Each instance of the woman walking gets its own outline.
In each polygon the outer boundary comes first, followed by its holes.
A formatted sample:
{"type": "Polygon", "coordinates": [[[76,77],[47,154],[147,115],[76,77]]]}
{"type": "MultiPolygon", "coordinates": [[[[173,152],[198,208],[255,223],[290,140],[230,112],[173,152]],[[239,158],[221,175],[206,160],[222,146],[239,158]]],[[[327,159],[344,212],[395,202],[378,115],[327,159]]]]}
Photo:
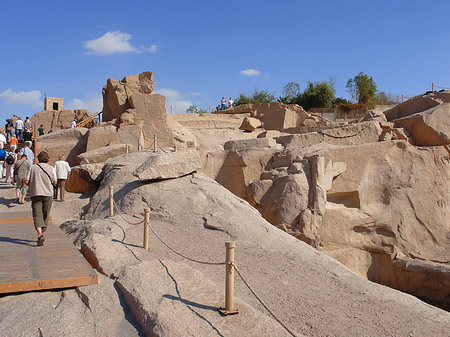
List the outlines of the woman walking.
{"type": "Polygon", "coordinates": [[[29,193],[31,198],[31,202],[34,225],[38,235],[37,245],[42,246],[45,240],[43,234],[47,228],[50,211],[52,205],[53,189],[53,185],[57,183],[56,173],[53,167],[48,164],[49,156],[47,152],[43,151],[39,153],[38,158],[39,163],[32,166],[30,172],[28,179],[24,182],[29,186],[29,193]]]}

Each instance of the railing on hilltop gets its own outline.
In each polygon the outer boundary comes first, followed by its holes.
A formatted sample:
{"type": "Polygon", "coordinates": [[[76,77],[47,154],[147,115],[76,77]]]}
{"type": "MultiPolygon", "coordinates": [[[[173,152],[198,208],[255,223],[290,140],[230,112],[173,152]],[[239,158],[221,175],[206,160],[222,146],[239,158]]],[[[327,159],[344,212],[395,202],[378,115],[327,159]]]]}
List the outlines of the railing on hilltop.
{"type": "Polygon", "coordinates": [[[84,120],[83,120],[75,125],[78,127],[82,127],[87,125],[91,122],[95,122],[95,119],[97,116],[100,122],[100,115],[101,115],[103,111],[100,111],[92,115],[88,118],[84,120]]]}

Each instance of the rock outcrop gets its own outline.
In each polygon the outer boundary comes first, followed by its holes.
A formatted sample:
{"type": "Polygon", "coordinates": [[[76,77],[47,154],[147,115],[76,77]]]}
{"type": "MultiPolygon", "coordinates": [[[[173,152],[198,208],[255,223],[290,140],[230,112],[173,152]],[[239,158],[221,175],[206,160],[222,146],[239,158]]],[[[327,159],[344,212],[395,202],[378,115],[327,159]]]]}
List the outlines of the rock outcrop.
{"type": "Polygon", "coordinates": [[[59,160],[59,156],[63,155],[71,166],[76,166],[78,163],[76,157],[86,151],[88,129],[79,127],[77,128],[59,130],[39,137],[37,144],[37,153],[43,150],[47,151],[49,154],[49,162],[53,164],[55,161],[59,160]]]}
{"type": "Polygon", "coordinates": [[[72,122],[74,119],[78,123],[89,118],[92,114],[86,110],[63,110],[59,111],[51,110],[44,110],[33,115],[30,119],[33,124],[37,129],[42,124],[46,134],[57,130],[70,128],[72,122]]]}
{"type": "Polygon", "coordinates": [[[436,146],[450,144],[450,103],[443,103],[425,111],[410,115],[406,117],[394,120],[395,125],[406,129],[413,139],[415,145],[422,146],[436,146]]]}
{"type": "Polygon", "coordinates": [[[120,82],[112,78],[108,79],[106,84],[103,89],[103,121],[106,122],[120,117],[123,112],[130,107],[129,100],[132,94],[136,93],[151,94],[154,88],[153,77],[153,73],[148,71],[147,71],[137,75],[126,76],[120,82]]]}

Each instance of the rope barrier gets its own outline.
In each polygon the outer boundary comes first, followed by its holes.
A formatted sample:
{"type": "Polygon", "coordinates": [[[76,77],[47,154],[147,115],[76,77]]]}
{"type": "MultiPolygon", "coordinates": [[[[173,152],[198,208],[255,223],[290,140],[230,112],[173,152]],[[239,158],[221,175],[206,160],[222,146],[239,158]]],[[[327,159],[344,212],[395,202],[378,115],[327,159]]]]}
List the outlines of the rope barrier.
{"type": "Polygon", "coordinates": [[[144,219],[141,221],[137,223],[132,223],[128,221],[124,218],[117,205],[114,199],[113,198],[113,203],[117,211],[121,217],[124,221],[131,225],[138,225],[144,223],[144,219]]]}
{"type": "Polygon", "coordinates": [[[207,262],[194,259],[187,256],[181,253],[180,253],[168,245],[157,233],[152,227],[153,226],[148,225],[148,226],[150,229],[161,242],[169,249],[176,254],[184,258],[196,263],[208,265],[224,265],[227,263],[223,262],[207,262]]]}
{"type": "MultiPolygon", "coordinates": [[[[163,240],[157,232],[152,227],[148,221],[147,225],[156,237],[170,250],[177,255],[190,261],[201,264],[208,265],[228,265],[232,266],[240,278],[250,291],[255,297],[259,302],[276,321],[293,337],[297,337],[297,335],[286,326],[273,312],[256,293],[250,285],[242,275],[234,262],[211,262],[198,260],[187,256],[179,252],[173,248],[163,240]]],[[[137,223],[132,223],[126,220],[123,215],[120,211],[114,199],[112,199],[114,206],[122,219],[126,222],[131,225],[137,225],[141,224],[145,222],[145,218],[141,221],[137,223]]]]}
{"type": "Polygon", "coordinates": [[[163,152],[166,153],[170,153],[171,151],[164,150],[159,144],[157,144],[158,148],[163,152]]]}
{"type": "Polygon", "coordinates": [[[292,331],[274,314],[268,307],[264,302],[256,293],[245,279],[241,274],[239,270],[235,264],[233,264],[236,272],[243,282],[255,297],[260,303],[269,313],[291,336],[296,337],[298,336],[292,331]]]}

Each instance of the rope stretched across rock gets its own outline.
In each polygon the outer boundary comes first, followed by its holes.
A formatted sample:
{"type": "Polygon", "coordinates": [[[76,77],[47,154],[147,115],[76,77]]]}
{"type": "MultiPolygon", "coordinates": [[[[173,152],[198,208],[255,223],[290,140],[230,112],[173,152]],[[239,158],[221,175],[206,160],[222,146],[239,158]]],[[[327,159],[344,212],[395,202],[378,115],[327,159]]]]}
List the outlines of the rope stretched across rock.
{"type": "Polygon", "coordinates": [[[292,331],[274,314],[268,307],[264,302],[256,293],[245,279],[241,274],[239,270],[235,264],[233,264],[235,270],[238,275],[250,291],[260,303],[269,313],[291,336],[296,337],[298,336],[292,331]]]}
{"type": "Polygon", "coordinates": [[[121,217],[124,221],[131,225],[138,225],[144,223],[145,219],[144,219],[141,221],[137,223],[132,223],[126,220],[120,211],[114,199],[113,198],[113,203],[117,211],[121,217]]]}
{"type": "MultiPolygon", "coordinates": [[[[189,257],[177,251],[165,242],[158,234],[153,228],[150,224],[147,224],[150,229],[161,242],[170,250],[176,254],[190,261],[201,264],[210,265],[223,265],[230,264],[235,268],[236,272],[243,282],[248,288],[250,291],[260,303],[279,324],[293,337],[297,337],[276,315],[272,312],[264,302],[256,293],[253,289],[241,274],[235,263],[223,262],[210,262],[197,260],[189,257]]],[[[113,201],[114,205],[119,214],[123,220],[132,225],[138,225],[144,223],[145,219],[137,223],[131,223],[126,220],[121,213],[116,204],[114,200],[113,201]]]]}

